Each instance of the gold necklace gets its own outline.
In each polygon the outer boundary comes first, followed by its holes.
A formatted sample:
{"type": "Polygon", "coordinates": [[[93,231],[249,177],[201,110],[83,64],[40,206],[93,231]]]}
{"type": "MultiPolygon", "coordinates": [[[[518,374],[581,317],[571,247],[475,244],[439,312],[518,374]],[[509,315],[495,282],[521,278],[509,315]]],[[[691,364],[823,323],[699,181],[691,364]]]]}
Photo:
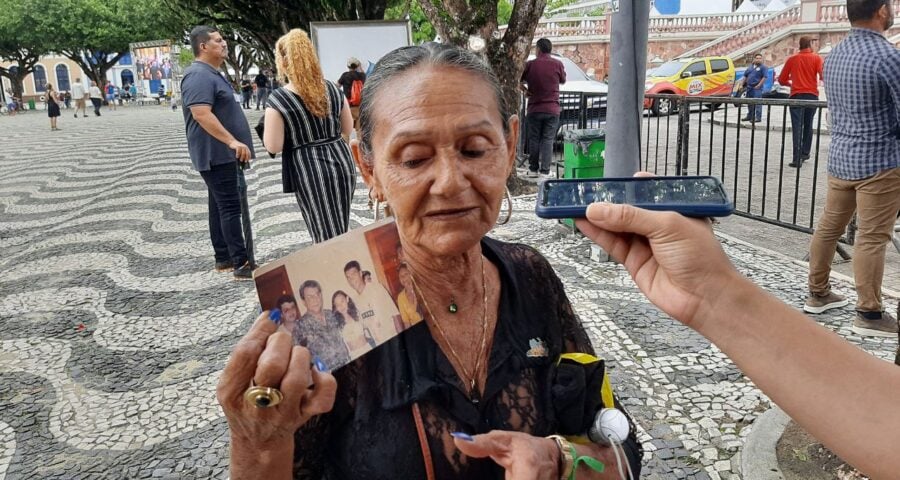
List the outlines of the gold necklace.
{"type": "Polygon", "coordinates": [[[477,394],[476,387],[476,378],[478,373],[481,360],[485,353],[486,341],[487,319],[486,315],[487,307],[487,297],[484,261],[484,257],[482,256],[481,268],[483,293],[482,332],[481,346],[472,373],[466,372],[464,364],[459,357],[445,333],[432,312],[425,297],[422,293],[415,280],[415,276],[411,275],[412,282],[417,294],[420,296],[425,307],[426,311],[431,318],[439,333],[447,345],[452,355],[458,364],[460,369],[465,377],[464,381],[468,380],[470,391],[470,396],[476,404],[479,400],[472,395],[477,394]]]}

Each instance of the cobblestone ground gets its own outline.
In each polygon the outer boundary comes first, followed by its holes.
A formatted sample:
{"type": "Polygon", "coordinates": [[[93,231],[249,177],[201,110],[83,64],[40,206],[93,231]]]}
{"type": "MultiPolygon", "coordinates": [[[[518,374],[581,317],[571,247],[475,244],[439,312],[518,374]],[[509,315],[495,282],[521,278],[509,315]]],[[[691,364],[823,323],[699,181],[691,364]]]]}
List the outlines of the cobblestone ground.
{"type": "MultiPolygon", "coordinates": [[[[226,478],[228,431],[214,398],[214,386],[230,350],[258,312],[252,285],[212,271],[212,254],[207,237],[205,187],[188,162],[181,115],[157,106],[105,112],[101,118],[61,119],[62,131],[50,133],[47,118],[38,113],[0,119],[5,140],[0,159],[0,268],[0,398],[0,479],[143,478],[226,478]]],[[[660,313],[640,295],[620,265],[588,261],[589,243],[533,216],[533,198],[516,198],[514,220],[491,235],[535,246],[553,262],[598,350],[610,360],[614,384],[640,426],[640,436],[647,450],[644,478],[740,479],[738,455],[757,415],[769,408],[770,403],[713,345],[660,313]]],[[[252,213],[259,259],[266,262],[309,243],[294,197],[281,193],[279,161],[264,159],[250,173],[252,213]]],[[[801,305],[806,272],[791,261],[741,244],[725,242],[726,251],[744,273],[786,301],[801,305]]],[[[852,310],[847,308],[815,319],[879,357],[890,357],[897,340],[870,340],[853,336],[847,327],[852,310]]],[[[360,184],[351,219],[354,227],[372,221],[360,184]]],[[[838,291],[852,295],[849,285],[839,283],[838,291]]]]}

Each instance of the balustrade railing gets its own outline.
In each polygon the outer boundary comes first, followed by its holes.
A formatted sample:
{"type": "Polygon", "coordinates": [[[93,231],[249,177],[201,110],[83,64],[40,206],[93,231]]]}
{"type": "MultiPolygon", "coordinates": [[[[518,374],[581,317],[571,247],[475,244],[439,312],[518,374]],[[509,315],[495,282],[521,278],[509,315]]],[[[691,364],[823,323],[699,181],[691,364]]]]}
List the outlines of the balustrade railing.
{"type": "MultiPolygon", "coordinates": [[[[648,26],[650,34],[689,32],[725,32],[734,30],[765,18],[770,14],[763,12],[735,12],[728,14],[706,15],[674,15],[654,16],[650,17],[648,26]]],[[[599,16],[597,17],[582,17],[547,19],[541,20],[535,32],[535,38],[546,37],[553,38],[582,36],[599,36],[608,35],[610,26],[609,16],[599,16]]],[[[505,27],[499,28],[502,32],[505,27]]]]}
{"type": "Polygon", "coordinates": [[[799,22],[800,18],[800,5],[796,5],[770,15],[752,24],[746,26],[732,33],[684,53],[680,57],[727,55],[740,48],[749,45],[769,36],[777,31],[799,22]]]}

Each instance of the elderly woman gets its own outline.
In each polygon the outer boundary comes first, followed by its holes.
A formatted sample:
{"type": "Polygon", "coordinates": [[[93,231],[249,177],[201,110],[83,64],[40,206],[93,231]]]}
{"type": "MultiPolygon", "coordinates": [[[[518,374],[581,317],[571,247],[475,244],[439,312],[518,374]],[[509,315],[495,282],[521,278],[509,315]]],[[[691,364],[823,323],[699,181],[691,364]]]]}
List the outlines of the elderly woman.
{"type": "Polygon", "coordinates": [[[619,407],[610,395],[604,398],[596,381],[595,371],[559,361],[566,352],[594,353],[551,265],[533,248],[486,238],[497,220],[506,180],[513,167],[519,121],[503,100],[497,78],[483,61],[470,52],[443,44],[403,47],[383,57],[366,83],[360,114],[361,141],[350,146],[374,198],[392,205],[403,253],[425,320],[332,375],[310,367],[310,353],[274,328],[263,314],[238,346],[221,379],[218,394],[231,429],[232,478],[504,478],[618,478],[627,466],[639,477],[641,451],[631,427],[620,450],[583,441],[577,444],[551,435],[584,436],[599,409],[619,407]],[[284,400],[278,405],[260,409],[244,399],[250,385],[250,392],[277,388],[284,400]],[[574,461],[574,457],[590,457],[606,464],[603,474],[574,461]]]}

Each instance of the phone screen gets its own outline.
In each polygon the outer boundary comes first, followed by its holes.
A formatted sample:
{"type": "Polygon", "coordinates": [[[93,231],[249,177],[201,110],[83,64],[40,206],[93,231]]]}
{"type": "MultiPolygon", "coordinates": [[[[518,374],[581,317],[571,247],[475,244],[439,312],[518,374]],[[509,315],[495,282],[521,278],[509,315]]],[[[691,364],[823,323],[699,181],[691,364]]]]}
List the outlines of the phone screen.
{"type": "Polygon", "coordinates": [[[630,179],[551,181],[543,182],[542,207],[567,207],[584,206],[596,202],[603,202],[638,205],[664,205],[668,204],[689,205],[729,205],[730,203],[720,181],[712,177],[686,177],[670,178],[641,177],[630,179]]]}

